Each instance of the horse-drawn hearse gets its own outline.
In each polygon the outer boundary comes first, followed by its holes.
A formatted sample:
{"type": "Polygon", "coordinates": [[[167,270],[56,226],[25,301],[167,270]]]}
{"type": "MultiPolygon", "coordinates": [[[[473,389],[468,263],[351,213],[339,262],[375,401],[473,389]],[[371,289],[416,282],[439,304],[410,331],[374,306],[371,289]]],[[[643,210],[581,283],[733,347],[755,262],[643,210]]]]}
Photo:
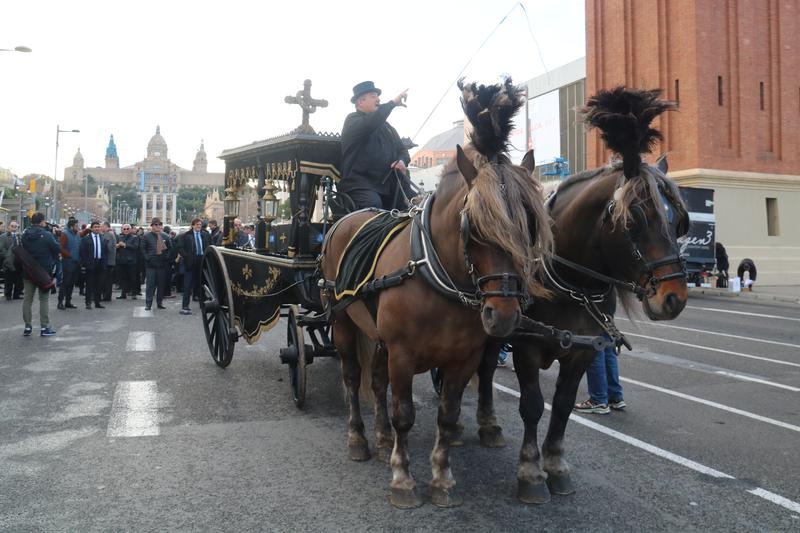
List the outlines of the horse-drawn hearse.
{"type": "Polygon", "coordinates": [[[286,317],[287,346],[280,350],[281,361],[288,365],[293,399],[299,408],[305,403],[306,367],[318,357],[340,356],[348,407],[348,454],[356,462],[371,458],[358,399],[360,386],[369,383],[374,395],[376,455],[391,464],[390,500],[395,507],[410,508],[422,503],[409,470],[408,433],[415,422],[411,388],[413,375],[435,369],[440,400],[430,486],[430,501],[443,507],[461,504],[449,464],[449,447],[458,440],[461,397],[471,376],[479,374],[478,426],[482,445],[497,447],[506,444],[492,408],[492,379],[500,346],[510,338],[521,391],[520,412],[526,429],[518,472],[518,497],[525,503],[543,503],[553,494],[568,494],[573,491],[562,438],[581,377],[599,348],[628,343],[614,325],[612,309],[620,291],[636,296],[650,319],[672,319],[680,313],[686,302],[685,268],[675,239],[686,232],[687,214],[676,188],[665,176],[664,168],[643,163],[641,156],[659,136],[649,123],[672,105],[658,99],[659,92],[618,89],[600,92],[587,103],[586,117],[620,159],[617,163],[568,178],[546,202],[532,174],[534,163],[532,151],[516,166],[506,154],[513,116],[524,103],[524,92],[509,80],[497,85],[460,84],[464,112],[473,127],[469,142],[446,167],[436,192],[414,200],[408,211],[352,210],[347,196],[337,191],[341,148],[338,134],[318,134],[308,125],[308,113],[327,102],[311,99],[308,88],[291,100],[304,108],[304,124],[289,134],[225,151],[225,243],[207,250],[202,267],[202,319],[213,361],[224,369],[231,361],[237,339],[253,342],[286,317]],[[236,249],[233,222],[238,214],[238,196],[247,184],[256,182],[260,198],[254,250],[236,249]],[[538,374],[558,359],[560,366],[549,431],[540,452],[535,433],[544,407],[538,374]],[[288,193],[291,212],[288,221],[278,221],[278,192],[288,193]],[[388,415],[387,388],[391,385],[393,417],[388,415]]]}

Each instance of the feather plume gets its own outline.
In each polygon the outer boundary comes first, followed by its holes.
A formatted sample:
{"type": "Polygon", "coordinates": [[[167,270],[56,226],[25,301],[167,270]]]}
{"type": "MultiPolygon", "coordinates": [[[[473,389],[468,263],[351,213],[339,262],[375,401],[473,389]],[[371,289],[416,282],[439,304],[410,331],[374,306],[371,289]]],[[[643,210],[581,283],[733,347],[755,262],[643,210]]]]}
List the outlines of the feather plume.
{"type": "Polygon", "coordinates": [[[462,107],[467,118],[474,128],[470,134],[470,140],[479,153],[489,159],[508,150],[509,136],[513,126],[513,117],[524,104],[524,89],[519,86],[514,86],[511,78],[507,76],[502,84],[486,85],[479,85],[475,83],[465,83],[463,78],[458,81],[458,86],[462,93],[462,107]]]}

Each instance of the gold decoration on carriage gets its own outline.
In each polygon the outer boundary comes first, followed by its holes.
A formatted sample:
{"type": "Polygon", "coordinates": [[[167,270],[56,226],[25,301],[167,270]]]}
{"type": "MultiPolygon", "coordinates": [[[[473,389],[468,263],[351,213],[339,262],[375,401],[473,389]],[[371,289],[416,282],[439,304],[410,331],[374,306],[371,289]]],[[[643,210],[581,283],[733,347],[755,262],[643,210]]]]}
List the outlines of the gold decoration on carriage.
{"type": "MultiPolygon", "coordinates": [[[[254,285],[250,288],[244,288],[239,281],[231,281],[231,289],[233,293],[239,296],[254,298],[264,298],[270,296],[270,292],[280,278],[281,272],[277,267],[270,266],[267,271],[265,281],[263,285],[254,285]]],[[[249,265],[245,265],[245,268],[249,269],[249,265]]],[[[249,274],[252,276],[252,269],[249,274]]],[[[244,276],[244,268],[243,273],[244,276]]]]}
{"type": "Polygon", "coordinates": [[[252,269],[249,264],[245,264],[245,265],[242,270],[242,274],[245,280],[249,280],[252,277],[253,273],[252,269]]]}

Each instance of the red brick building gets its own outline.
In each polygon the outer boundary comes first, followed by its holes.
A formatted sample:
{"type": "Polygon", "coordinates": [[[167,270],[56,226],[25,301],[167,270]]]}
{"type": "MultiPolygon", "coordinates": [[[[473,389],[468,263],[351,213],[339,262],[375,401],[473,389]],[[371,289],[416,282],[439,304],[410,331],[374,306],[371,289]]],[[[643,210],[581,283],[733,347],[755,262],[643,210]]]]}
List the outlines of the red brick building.
{"type": "MultiPolygon", "coordinates": [[[[634,87],[664,89],[666,97],[678,102],[678,111],[664,115],[657,124],[666,138],[659,150],[668,154],[671,176],[682,185],[714,188],[718,239],[726,244],[734,267],[743,256],[752,257],[759,266],[759,281],[774,283],[800,283],[800,154],[800,0],[586,0],[587,76],[587,95],[622,84],[634,87]]],[[[589,167],[602,165],[608,158],[596,133],[592,132],[587,142],[589,167]]]]}

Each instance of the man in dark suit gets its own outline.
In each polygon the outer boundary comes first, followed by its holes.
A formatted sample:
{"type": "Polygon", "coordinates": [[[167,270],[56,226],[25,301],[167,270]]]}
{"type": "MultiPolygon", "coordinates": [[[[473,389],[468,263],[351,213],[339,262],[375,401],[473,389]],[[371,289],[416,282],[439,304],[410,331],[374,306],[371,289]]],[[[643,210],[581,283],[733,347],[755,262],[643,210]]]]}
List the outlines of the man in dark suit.
{"type": "Polygon", "coordinates": [[[151,222],[151,231],[145,234],[139,243],[144,255],[146,270],[146,305],[145,310],[151,310],[153,298],[155,294],[158,309],[166,309],[163,305],[167,284],[167,275],[172,245],[169,235],[162,231],[163,225],[159,218],[154,217],[151,222]]]}
{"type": "Polygon", "coordinates": [[[189,307],[190,297],[193,293],[195,302],[200,299],[200,269],[204,252],[211,244],[211,237],[208,232],[202,231],[201,227],[202,223],[199,218],[195,218],[191,224],[192,228],[181,236],[181,247],[180,245],[181,259],[184,267],[183,292],[183,296],[181,314],[186,315],[192,314],[189,307]]]}
{"type": "Polygon", "coordinates": [[[107,261],[107,247],[101,235],[101,224],[97,221],[92,221],[90,225],[90,233],[83,237],[80,244],[80,254],[81,267],[85,274],[85,303],[87,309],[92,309],[92,300],[96,308],[103,309],[104,307],[101,303],[104,277],[107,261]]]}

